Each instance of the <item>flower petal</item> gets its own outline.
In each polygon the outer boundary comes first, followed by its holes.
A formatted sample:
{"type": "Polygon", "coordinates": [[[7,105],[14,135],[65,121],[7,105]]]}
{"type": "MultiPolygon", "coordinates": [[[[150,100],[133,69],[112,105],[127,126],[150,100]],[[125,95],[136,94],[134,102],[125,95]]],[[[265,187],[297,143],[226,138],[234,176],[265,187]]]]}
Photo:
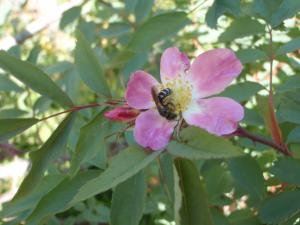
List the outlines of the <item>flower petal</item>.
{"type": "Polygon", "coordinates": [[[179,51],[177,47],[173,47],[165,50],[162,55],[160,65],[160,74],[162,83],[166,82],[167,79],[172,79],[176,78],[179,74],[189,69],[190,65],[190,63],[188,57],[183,53],[179,51]]]}
{"type": "Polygon", "coordinates": [[[233,132],[237,129],[238,122],[243,118],[244,114],[244,110],[242,106],[238,103],[230,98],[220,97],[214,97],[207,99],[200,99],[192,103],[188,110],[183,113],[184,118],[188,124],[197,126],[206,130],[209,132],[220,136],[221,135],[229,134],[233,132]]]}
{"type": "Polygon", "coordinates": [[[134,119],[139,115],[140,111],[136,109],[132,108],[127,105],[122,105],[124,106],[117,107],[111,110],[105,112],[104,115],[107,119],[114,121],[118,121],[125,122],[136,120],[134,119]]]}
{"type": "Polygon", "coordinates": [[[137,118],[135,122],[134,137],[137,143],[144,147],[149,148],[153,150],[161,150],[166,147],[169,142],[173,132],[176,125],[176,121],[170,121],[159,115],[158,111],[155,109],[151,109],[141,113],[137,118]]]}
{"type": "Polygon", "coordinates": [[[152,76],[149,74],[143,71],[136,71],[136,72],[132,74],[128,83],[127,88],[125,95],[125,99],[126,99],[128,105],[134,108],[139,109],[148,109],[154,106],[155,104],[152,98],[151,91],[151,87],[159,85],[158,81],[152,76]]]}
{"type": "Polygon", "coordinates": [[[192,84],[194,84],[195,89],[193,94],[196,98],[201,97],[201,98],[209,96],[215,94],[219,93],[225,89],[240,73],[243,67],[239,59],[235,56],[234,52],[229,49],[215,49],[206,52],[198,56],[192,64],[189,73],[188,78],[192,84]]]}

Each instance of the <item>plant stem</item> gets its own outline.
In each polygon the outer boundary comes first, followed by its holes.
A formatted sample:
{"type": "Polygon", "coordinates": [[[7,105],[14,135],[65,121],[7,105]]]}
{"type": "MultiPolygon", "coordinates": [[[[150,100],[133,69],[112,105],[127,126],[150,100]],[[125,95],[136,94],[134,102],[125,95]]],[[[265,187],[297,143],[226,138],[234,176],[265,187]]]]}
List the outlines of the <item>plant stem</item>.
{"type": "Polygon", "coordinates": [[[264,138],[260,136],[252,134],[241,127],[238,127],[236,131],[233,134],[233,135],[250,139],[251,140],[254,142],[258,142],[271,147],[274,149],[275,149],[281,153],[287,156],[293,156],[292,154],[285,145],[280,145],[270,140],[264,138]]]}
{"type": "Polygon", "coordinates": [[[273,77],[273,62],[274,58],[273,51],[273,41],[272,28],[268,26],[267,26],[269,34],[269,43],[270,51],[269,55],[270,61],[270,69],[269,86],[269,94],[272,99],[273,96],[273,91],[272,87],[273,77]]]}
{"type": "Polygon", "coordinates": [[[267,124],[270,131],[273,139],[277,145],[284,146],[286,145],[283,141],[280,128],[275,114],[273,99],[273,89],[272,85],[273,79],[273,62],[274,58],[273,47],[273,42],[272,29],[268,24],[267,27],[269,34],[269,42],[270,50],[269,54],[270,66],[269,85],[269,92],[268,101],[269,115],[267,115],[269,118],[269,123],[267,124]]]}
{"type": "Polygon", "coordinates": [[[122,103],[122,101],[117,100],[115,101],[108,101],[101,103],[93,103],[85,105],[79,106],[74,106],[71,108],[61,112],[54,114],[51,115],[43,118],[38,121],[44,121],[51,118],[58,116],[62,114],[73,112],[79,111],[84,109],[97,107],[104,106],[111,106],[116,105],[122,103]]]}

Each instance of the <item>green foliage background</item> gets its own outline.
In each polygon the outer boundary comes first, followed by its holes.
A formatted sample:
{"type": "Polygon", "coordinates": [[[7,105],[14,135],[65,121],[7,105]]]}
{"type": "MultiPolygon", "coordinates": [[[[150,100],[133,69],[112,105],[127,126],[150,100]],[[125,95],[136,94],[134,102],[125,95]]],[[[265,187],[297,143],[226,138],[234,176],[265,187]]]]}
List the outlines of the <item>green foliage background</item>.
{"type": "MultiPolygon", "coordinates": [[[[0,216],[3,224],[97,224],[128,225],[164,224],[191,225],[243,225],[270,224],[291,225],[300,223],[300,49],[300,0],[218,0],[210,1],[166,0],[128,0],[122,1],[88,0],[64,12],[55,33],[43,31],[22,43],[0,53],[0,142],[3,153],[1,164],[8,163],[11,159],[3,147],[8,143],[20,149],[19,156],[31,160],[31,166],[17,193],[10,202],[3,204],[0,216]],[[246,130],[272,140],[266,99],[270,69],[270,55],[274,58],[273,69],[274,107],[284,141],[292,153],[292,157],[284,156],[271,147],[243,138],[234,137],[230,138],[216,137],[197,128],[190,127],[183,130],[181,135],[184,142],[172,141],[164,152],[149,152],[136,145],[130,129],[120,135],[109,135],[123,129],[127,124],[109,122],[102,116],[107,107],[94,107],[42,120],[48,116],[76,106],[122,98],[130,75],[134,70],[143,69],[159,78],[159,61],[164,48],[176,46],[193,58],[203,51],[219,47],[232,48],[245,67],[235,83],[220,94],[235,99],[245,106],[245,117],[241,124],[246,130]]],[[[14,35],[27,26],[15,14],[22,14],[22,7],[26,7],[26,0],[19,9],[13,9],[9,2],[0,3],[3,11],[0,16],[0,34],[2,38],[9,32],[14,35]]]]}

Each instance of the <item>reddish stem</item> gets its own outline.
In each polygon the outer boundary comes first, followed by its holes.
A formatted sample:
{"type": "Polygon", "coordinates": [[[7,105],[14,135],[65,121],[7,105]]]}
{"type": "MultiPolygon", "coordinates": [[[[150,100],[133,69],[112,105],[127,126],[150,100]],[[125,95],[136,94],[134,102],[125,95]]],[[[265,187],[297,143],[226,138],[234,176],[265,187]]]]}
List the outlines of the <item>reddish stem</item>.
{"type": "Polygon", "coordinates": [[[294,156],[291,154],[293,153],[289,151],[286,145],[280,145],[270,140],[264,138],[260,136],[255,135],[250,133],[241,127],[237,127],[239,128],[232,134],[241,137],[247,138],[253,141],[254,142],[258,142],[271,147],[275,149],[281,153],[287,156],[294,156]]]}
{"type": "Polygon", "coordinates": [[[74,106],[71,108],[67,110],[51,115],[43,118],[38,121],[43,121],[53,117],[59,116],[59,115],[71,112],[74,112],[79,111],[83,109],[92,108],[102,106],[109,106],[116,105],[122,103],[123,103],[123,101],[113,100],[112,101],[108,101],[101,103],[93,103],[86,105],[78,106],[74,106]]]}

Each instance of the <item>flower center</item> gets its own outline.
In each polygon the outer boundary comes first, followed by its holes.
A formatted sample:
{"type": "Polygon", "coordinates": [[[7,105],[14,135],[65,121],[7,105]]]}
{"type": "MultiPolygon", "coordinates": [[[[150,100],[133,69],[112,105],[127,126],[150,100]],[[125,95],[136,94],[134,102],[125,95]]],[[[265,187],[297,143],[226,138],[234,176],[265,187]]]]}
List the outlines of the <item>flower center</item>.
{"type": "Polygon", "coordinates": [[[186,110],[191,101],[192,97],[192,86],[189,82],[181,77],[178,77],[180,78],[166,80],[166,82],[165,83],[161,85],[160,89],[162,90],[168,88],[172,90],[171,97],[170,95],[173,105],[174,103],[174,113],[178,115],[182,112],[186,110]]]}

